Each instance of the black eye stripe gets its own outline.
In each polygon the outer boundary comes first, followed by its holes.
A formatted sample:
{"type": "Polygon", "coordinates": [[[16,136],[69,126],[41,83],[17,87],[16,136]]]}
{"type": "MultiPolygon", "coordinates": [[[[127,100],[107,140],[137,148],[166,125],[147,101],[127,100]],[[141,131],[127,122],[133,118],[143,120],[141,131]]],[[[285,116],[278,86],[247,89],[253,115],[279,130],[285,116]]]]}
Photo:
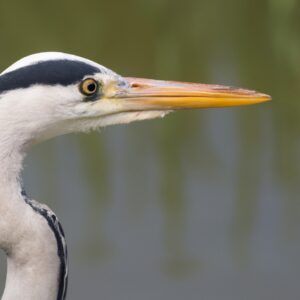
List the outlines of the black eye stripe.
{"type": "Polygon", "coordinates": [[[65,86],[77,83],[83,78],[88,75],[92,75],[96,73],[102,73],[100,69],[94,66],[84,62],[64,59],[65,60],[52,60],[39,62],[35,64],[23,67],[7,73],[0,75],[0,93],[21,88],[27,88],[35,84],[52,85],[57,85],[57,84],[65,86]]]}

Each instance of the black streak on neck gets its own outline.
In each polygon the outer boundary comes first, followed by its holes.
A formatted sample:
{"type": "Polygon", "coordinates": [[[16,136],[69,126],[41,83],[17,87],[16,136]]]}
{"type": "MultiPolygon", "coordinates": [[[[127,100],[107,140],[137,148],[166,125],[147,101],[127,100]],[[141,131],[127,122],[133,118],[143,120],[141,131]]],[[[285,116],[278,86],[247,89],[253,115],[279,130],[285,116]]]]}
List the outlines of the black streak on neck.
{"type": "Polygon", "coordinates": [[[66,244],[63,242],[65,239],[64,233],[61,225],[57,218],[53,212],[41,207],[36,206],[34,202],[27,196],[25,191],[22,189],[22,195],[25,201],[35,212],[39,214],[46,219],[47,222],[55,237],[57,244],[57,254],[60,261],[60,266],[58,280],[58,287],[57,300],[65,300],[67,291],[68,283],[67,260],[67,251],[66,244]]]}

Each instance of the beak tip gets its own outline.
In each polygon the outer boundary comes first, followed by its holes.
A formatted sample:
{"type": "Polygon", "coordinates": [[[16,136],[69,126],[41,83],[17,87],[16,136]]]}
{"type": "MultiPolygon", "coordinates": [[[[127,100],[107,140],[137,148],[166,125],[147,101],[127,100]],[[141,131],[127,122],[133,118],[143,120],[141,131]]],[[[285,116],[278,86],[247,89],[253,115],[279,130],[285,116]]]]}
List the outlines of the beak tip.
{"type": "Polygon", "coordinates": [[[270,95],[264,94],[260,94],[261,100],[261,102],[268,102],[272,100],[272,97],[270,95]]]}

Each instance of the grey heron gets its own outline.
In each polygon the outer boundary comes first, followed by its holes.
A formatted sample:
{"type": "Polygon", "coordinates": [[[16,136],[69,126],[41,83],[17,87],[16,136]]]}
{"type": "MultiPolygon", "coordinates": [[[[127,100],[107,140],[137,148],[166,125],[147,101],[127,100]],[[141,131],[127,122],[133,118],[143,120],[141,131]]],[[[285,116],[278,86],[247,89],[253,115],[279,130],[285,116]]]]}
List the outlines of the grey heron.
{"type": "Polygon", "coordinates": [[[57,218],[50,208],[29,198],[23,190],[20,175],[25,154],[31,146],[56,136],[73,132],[84,132],[104,126],[161,117],[176,109],[235,106],[258,103],[270,100],[268,95],[242,89],[216,85],[195,84],[124,77],[90,60],[69,54],[54,52],[46,52],[28,56],[16,62],[0,74],[0,246],[7,254],[7,274],[3,300],[40,300],[65,299],[67,290],[68,269],[67,264],[67,251],[63,230],[57,218]]]}

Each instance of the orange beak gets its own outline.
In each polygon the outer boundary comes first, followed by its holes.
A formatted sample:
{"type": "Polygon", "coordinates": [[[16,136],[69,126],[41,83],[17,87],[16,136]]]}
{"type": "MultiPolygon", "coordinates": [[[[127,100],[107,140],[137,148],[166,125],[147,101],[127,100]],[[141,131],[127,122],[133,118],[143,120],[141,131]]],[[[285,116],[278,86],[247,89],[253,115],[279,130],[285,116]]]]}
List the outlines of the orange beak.
{"type": "Polygon", "coordinates": [[[237,106],[246,105],[259,103],[271,100],[271,96],[244,89],[217,85],[202,84],[165,81],[127,77],[126,79],[130,87],[116,97],[119,98],[126,99],[126,108],[134,110],[168,110],[204,108],[237,106]]]}

